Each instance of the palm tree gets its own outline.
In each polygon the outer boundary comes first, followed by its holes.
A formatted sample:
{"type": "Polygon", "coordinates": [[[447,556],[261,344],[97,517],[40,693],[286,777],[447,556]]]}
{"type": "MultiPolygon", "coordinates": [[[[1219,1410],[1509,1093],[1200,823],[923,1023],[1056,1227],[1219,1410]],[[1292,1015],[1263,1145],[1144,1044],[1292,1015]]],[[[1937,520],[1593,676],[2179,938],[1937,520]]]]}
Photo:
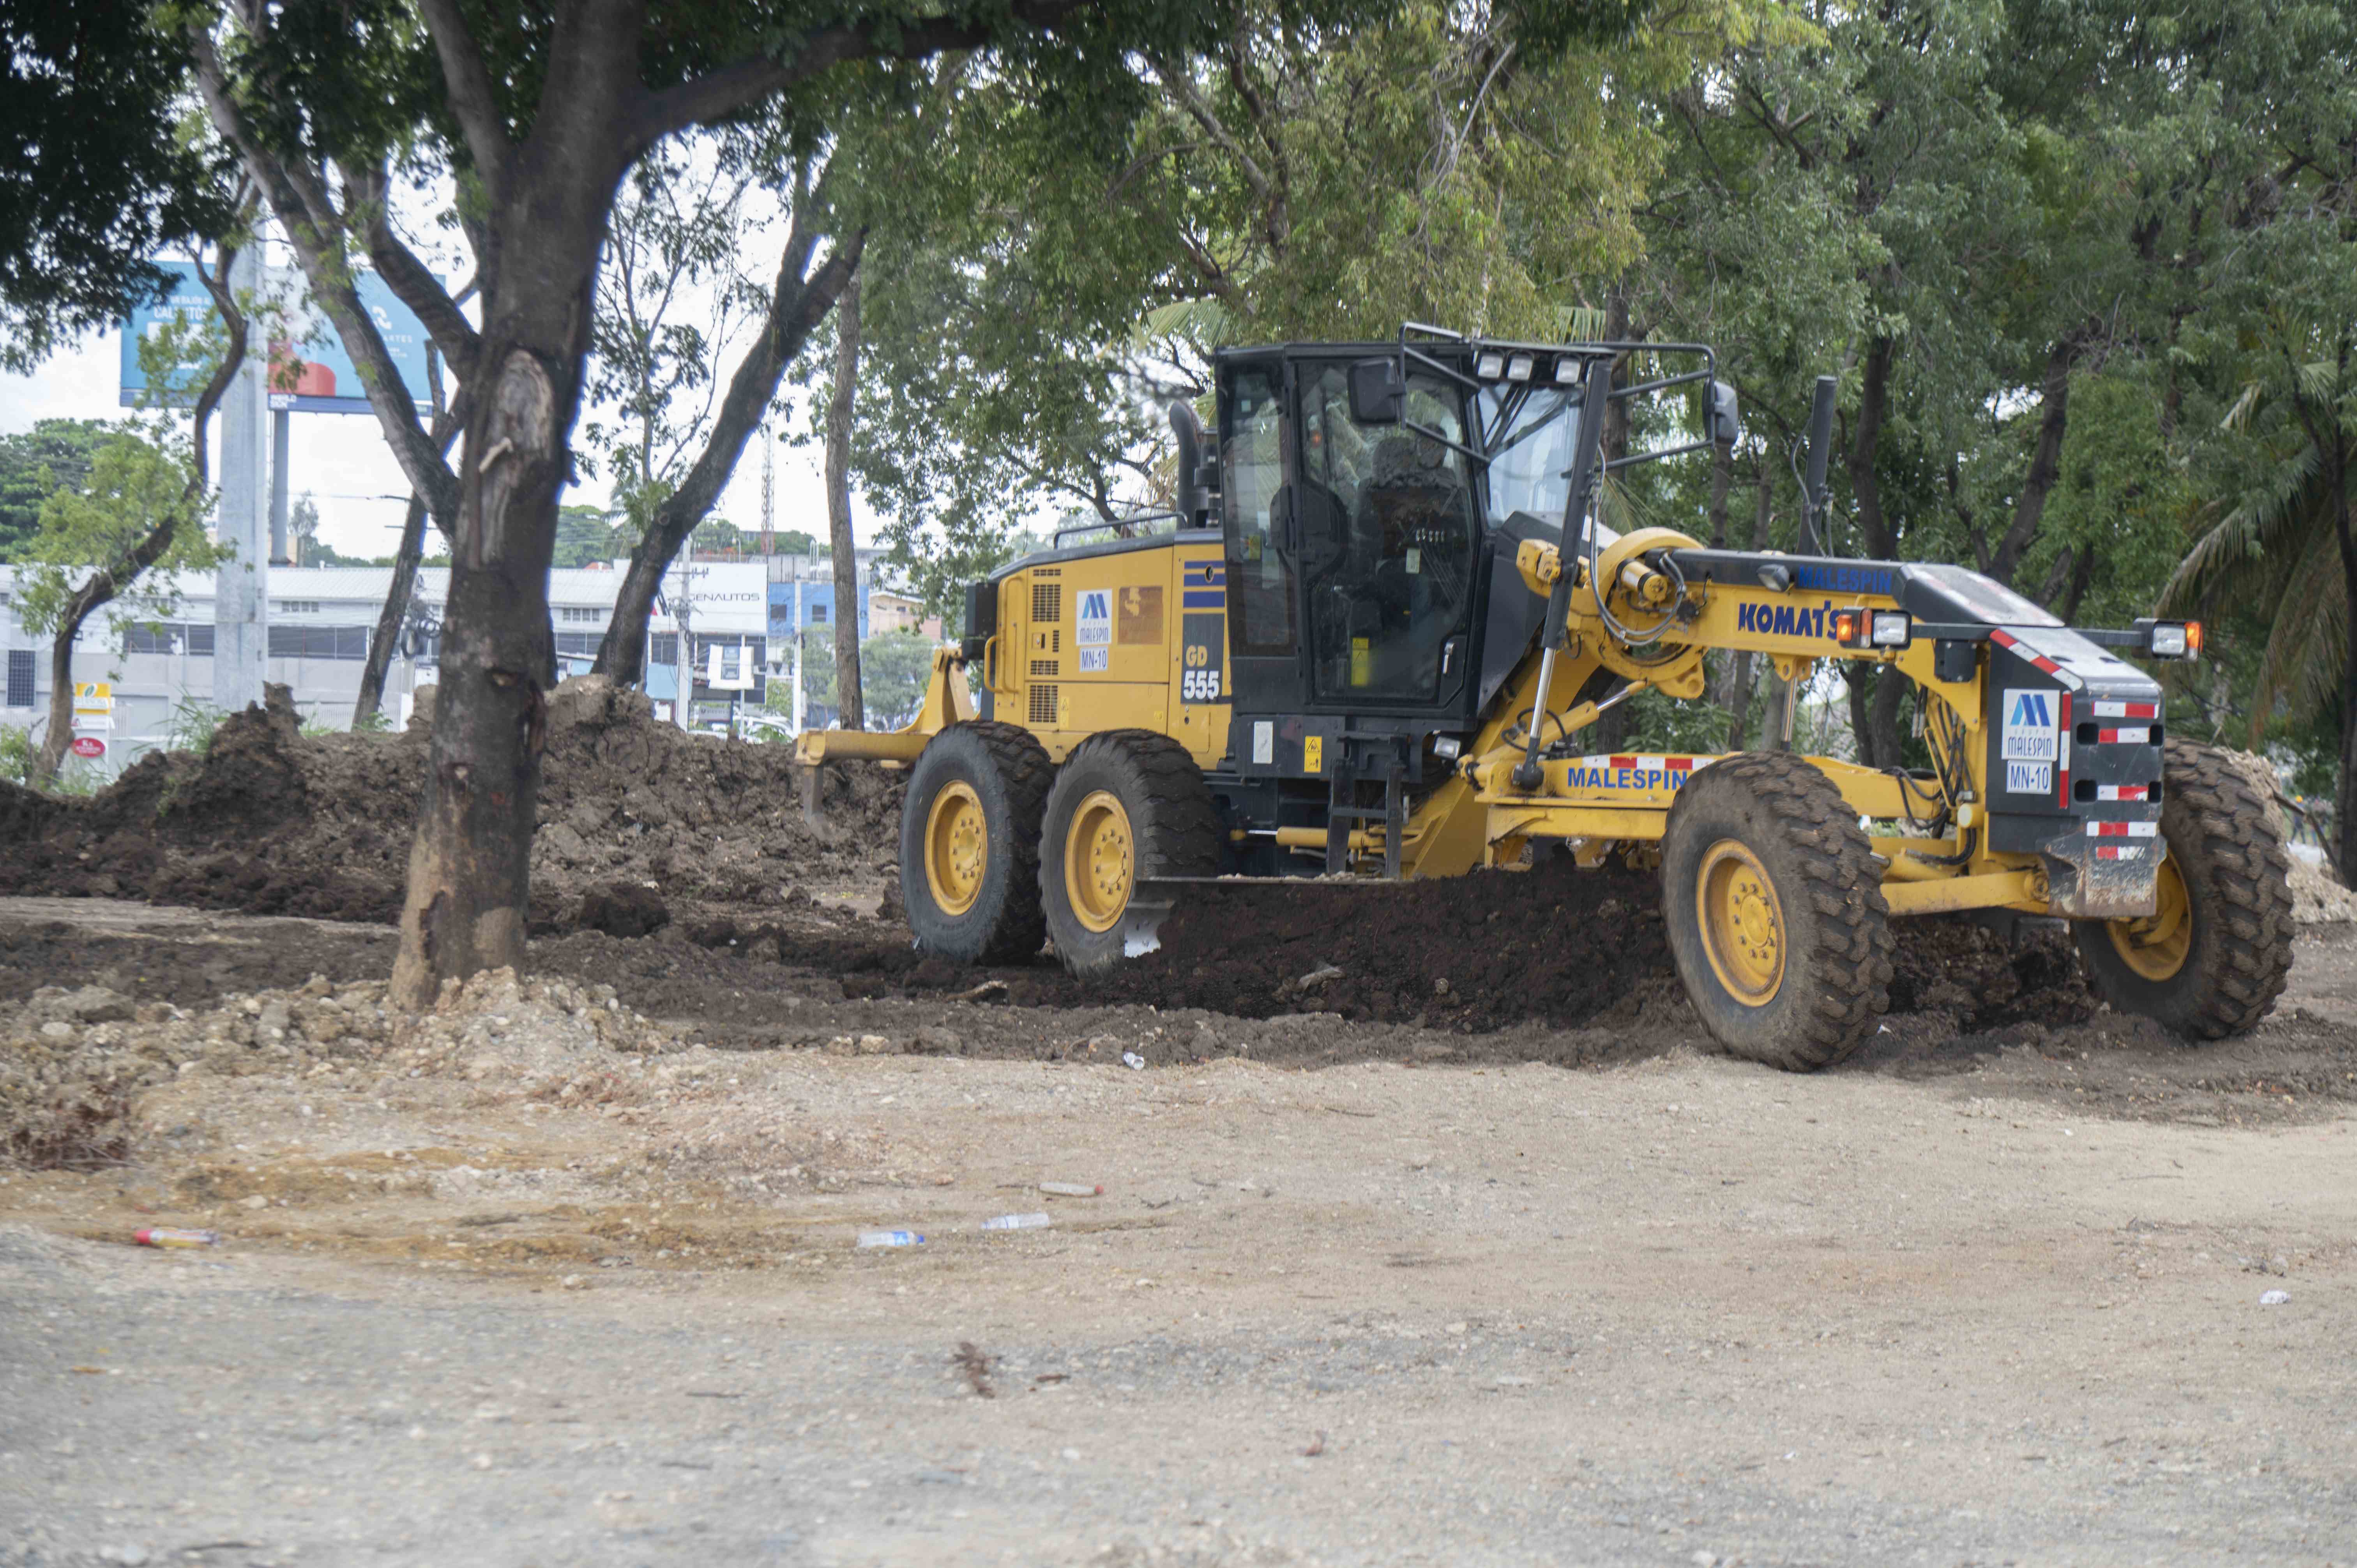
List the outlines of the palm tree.
{"type": "Polygon", "coordinates": [[[2336,808],[2337,864],[2346,878],[2357,871],[2357,655],[2351,646],[2352,608],[2357,605],[2357,517],[2352,517],[2349,469],[2357,457],[2357,386],[2351,381],[2352,338],[2344,330],[2329,357],[2287,365],[2281,382],[2250,381],[2231,408],[2221,428],[2244,437],[2237,449],[2238,499],[2197,541],[2163,592],[2161,613],[2180,613],[2229,600],[2265,607],[2270,628],[2251,703],[2250,730],[2253,744],[2279,709],[2305,718],[2339,708],[2341,754],[2336,808]]]}

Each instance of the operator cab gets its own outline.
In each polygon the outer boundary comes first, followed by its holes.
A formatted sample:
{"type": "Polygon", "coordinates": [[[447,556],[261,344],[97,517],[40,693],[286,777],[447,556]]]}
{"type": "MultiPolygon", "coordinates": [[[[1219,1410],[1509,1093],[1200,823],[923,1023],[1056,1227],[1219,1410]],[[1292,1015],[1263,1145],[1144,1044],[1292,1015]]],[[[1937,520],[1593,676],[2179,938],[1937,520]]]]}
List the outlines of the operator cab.
{"type": "MultiPolygon", "coordinates": [[[[1223,535],[1228,596],[1233,767],[1245,777],[1330,778],[1338,768],[1419,783],[1429,740],[1468,731],[1527,651],[1542,623],[1545,601],[1529,592],[1514,567],[1519,545],[1534,537],[1555,542],[1564,515],[1588,368],[1626,345],[1520,346],[1410,331],[1396,342],[1294,344],[1218,352],[1215,517],[1223,535]]],[[[1710,367],[1652,386],[1708,380],[1710,367]]],[[[1732,435],[1731,394],[1725,394],[1725,436],[1732,435]]]]}

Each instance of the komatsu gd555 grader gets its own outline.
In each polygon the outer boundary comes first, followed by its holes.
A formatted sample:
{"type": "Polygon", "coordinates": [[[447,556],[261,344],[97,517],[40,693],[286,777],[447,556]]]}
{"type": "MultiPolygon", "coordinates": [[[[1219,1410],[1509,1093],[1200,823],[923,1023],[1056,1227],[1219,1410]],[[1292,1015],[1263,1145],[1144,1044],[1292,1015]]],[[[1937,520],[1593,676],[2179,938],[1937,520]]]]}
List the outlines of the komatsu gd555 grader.
{"type": "Polygon", "coordinates": [[[1028,555],[968,588],[963,642],[939,650],[920,717],[901,732],[804,734],[801,757],[893,759],[909,767],[899,863],[904,903],[920,949],[961,961],[1011,961],[1052,950],[1082,974],[1149,950],[1172,908],[1232,876],[1431,877],[1528,865],[1534,852],[1657,867],[1674,961],[1702,1023],[1730,1052],[1792,1069],[1822,1068],[1855,1048],[1887,1005],[1893,918],[1972,910],[2071,921],[2088,981],[2104,1001],[2199,1039],[2247,1031],[2272,1007],[2289,966],[2288,860],[2268,805],[2219,751],[2166,735],[2160,685],[2120,653],[2155,661],[2199,657],[2198,622],[2074,630],[1996,581],[1955,565],[1846,559],[1821,550],[1833,382],[1821,381],[1808,443],[1804,553],[1715,549],[1665,528],[1619,534],[1597,522],[1601,427],[1613,399],[1685,400],[1702,425],[1695,439],[1618,459],[1633,464],[1738,439],[1734,396],[1705,346],[1502,343],[1410,327],[1396,342],[1294,344],[1218,352],[1212,440],[1188,403],[1170,409],[1178,457],[1175,527],[1028,555]],[[1641,691],[1700,698],[1708,650],[1749,650],[1771,662],[1790,699],[1827,660],[1892,665],[1914,683],[1929,768],[1890,770],[1777,748],[1720,756],[1598,753],[1587,735],[1603,711],[1641,691]],[[1614,362],[1659,369],[1614,387],[1614,362]]]}

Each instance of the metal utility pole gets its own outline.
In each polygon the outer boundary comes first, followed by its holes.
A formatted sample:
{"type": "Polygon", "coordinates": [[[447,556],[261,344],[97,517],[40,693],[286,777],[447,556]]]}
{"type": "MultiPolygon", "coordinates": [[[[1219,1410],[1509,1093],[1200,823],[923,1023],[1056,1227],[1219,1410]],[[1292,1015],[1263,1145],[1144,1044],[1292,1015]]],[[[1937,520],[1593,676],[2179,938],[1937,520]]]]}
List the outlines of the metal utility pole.
{"type": "Polygon", "coordinates": [[[692,563],[692,545],[688,561],[683,561],[680,570],[680,588],[673,599],[675,628],[675,675],[677,689],[674,703],[674,720],[683,731],[692,730],[694,666],[691,632],[692,563]]]}
{"type": "MultiPolygon", "coordinates": [[[[260,311],[249,312],[249,337],[243,364],[221,403],[221,495],[217,518],[217,538],[234,553],[217,572],[212,702],[218,709],[230,714],[262,702],[267,645],[268,492],[265,487],[270,428],[267,405],[267,344],[262,340],[260,311]]],[[[259,244],[242,247],[231,266],[230,286],[244,298],[259,295],[262,274],[259,244]]]]}
{"type": "Polygon", "coordinates": [[[283,408],[272,410],[271,435],[270,564],[294,564],[289,553],[288,532],[289,518],[289,471],[288,454],[291,412],[283,408]]]}
{"type": "Polygon", "coordinates": [[[773,454],[774,445],[765,422],[759,432],[763,453],[761,502],[760,553],[766,562],[773,552],[774,486],[773,454]]]}
{"type": "Polygon", "coordinates": [[[791,716],[791,728],[798,736],[805,726],[806,706],[803,658],[803,583],[797,567],[793,584],[793,601],[791,632],[793,664],[791,716]]]}

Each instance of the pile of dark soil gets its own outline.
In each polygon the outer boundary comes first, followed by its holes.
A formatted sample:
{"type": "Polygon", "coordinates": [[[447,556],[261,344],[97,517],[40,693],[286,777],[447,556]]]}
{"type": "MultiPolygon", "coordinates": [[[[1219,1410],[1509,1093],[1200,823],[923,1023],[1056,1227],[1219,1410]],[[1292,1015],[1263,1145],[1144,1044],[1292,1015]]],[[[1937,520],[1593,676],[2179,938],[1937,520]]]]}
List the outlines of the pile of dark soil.
{"type": "MultiPolygon", "coordinates": [[[[292,705],[277,699],[226,719],[206,754],[150,755],[90,800],[57,800],[0,783],[0,894],[125,897],[258,913],[388,922],[397,918],[427,754],[423,723],[400,735],[300,736],[292,705]]],[[[782,903],[801,880],[875,886],[896,856],[899,779],[875,768],[825,770],[827,831],[812,830],[800,814],[797,773],[789,747],[693,736],[654,721],[645,697],[577,681],[551,694],[533,868],[533,926],[542,930],[570,929],[591,894],[652,884],[669,902],[782,903]]]]}
{"type": "MultiPolygon", "coordinates": [[[[1052,959],[985,971],[918,955],[897,920],[690,921],[656,970],[676,975],[685,949],[705,948],[719,963],[691,961],[695,984],[714,984],[746,960],[782,963],[790,972],[831,977],[848,999],[961,997],[1058,1009],[1144,1005],[1251,1019],[1317,1015],[1476,1035],[1536,1024],[1558,1029],[1670,1027],[1698,1034],[1669,952],[1654,875],[1613,868],[1582,870],[1559,858],[1527,873],[1491,872],[1400,886],[1237,884],[1205,887],[1183,900],[1161,929],[1162,948],[1086,981],[1068,975],[1052,959]]],[[[1896,920],[1892,1014],[1945,1014],[1964,1032],[2028,1022],[2056,1027],[2083,1022],[2095,1012],[2067,937],[2033,937],[2016,943],[1961,918],[1935,917],[1896,920]]]]}

